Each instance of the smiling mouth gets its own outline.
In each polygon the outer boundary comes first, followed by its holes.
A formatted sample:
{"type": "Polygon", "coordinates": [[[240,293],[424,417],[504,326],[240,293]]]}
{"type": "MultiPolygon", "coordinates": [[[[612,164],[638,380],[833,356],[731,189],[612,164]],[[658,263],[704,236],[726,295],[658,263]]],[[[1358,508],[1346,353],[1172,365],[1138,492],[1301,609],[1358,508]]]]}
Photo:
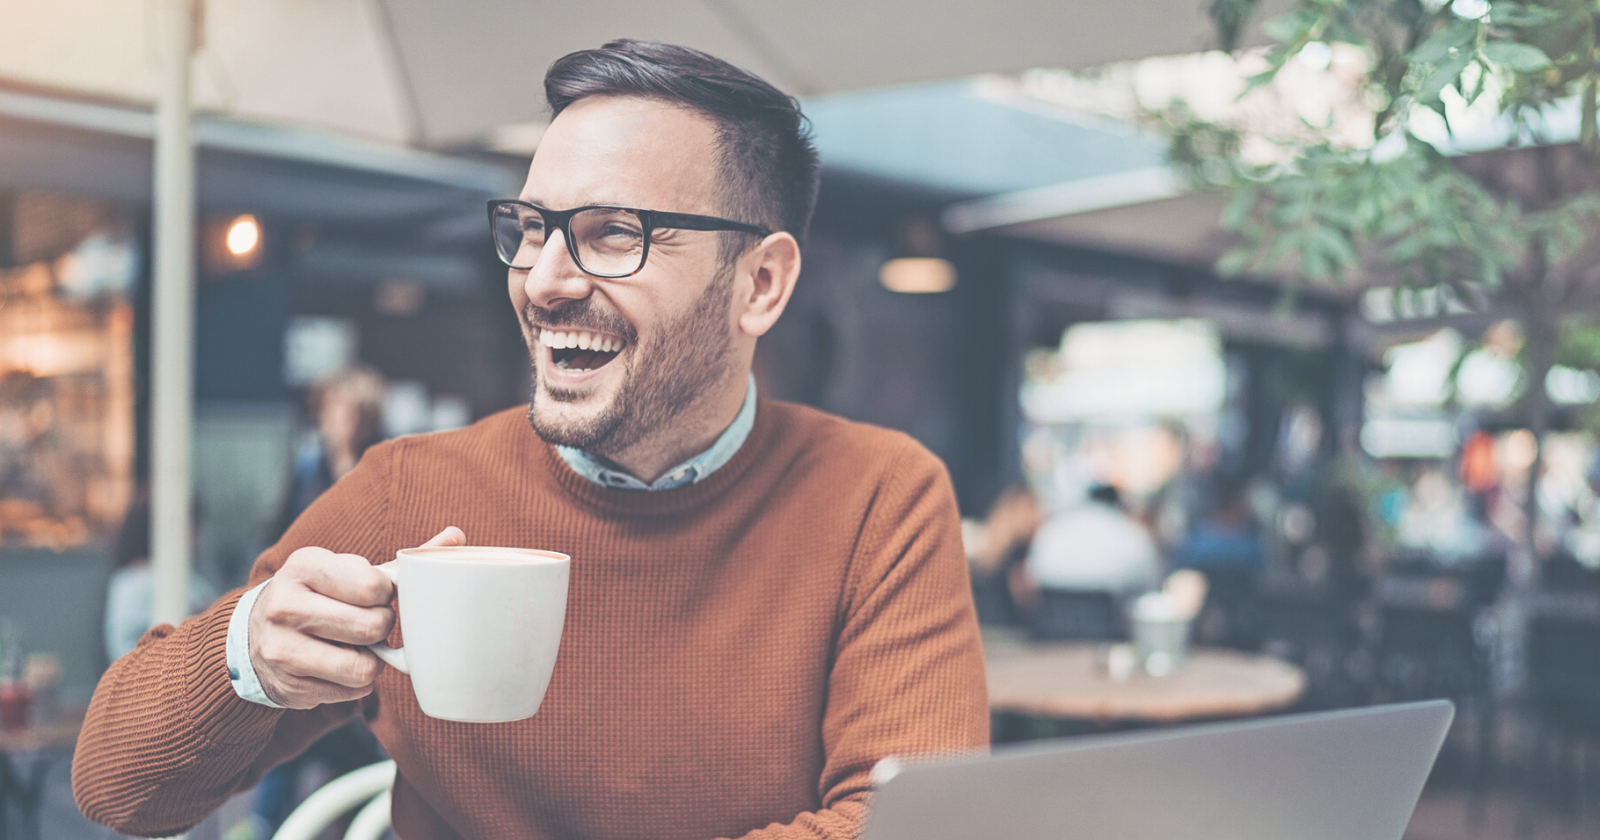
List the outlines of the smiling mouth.
{"type": "Polygon", "coordinates": [[[539,336],[540,343],[551,350],[552,358],[558,368],[569,371],[586,371],[598,369],[613,360],[626,345],[622,339],[586,331],[560,331],[549,329],[541,329],[539,336]]]}

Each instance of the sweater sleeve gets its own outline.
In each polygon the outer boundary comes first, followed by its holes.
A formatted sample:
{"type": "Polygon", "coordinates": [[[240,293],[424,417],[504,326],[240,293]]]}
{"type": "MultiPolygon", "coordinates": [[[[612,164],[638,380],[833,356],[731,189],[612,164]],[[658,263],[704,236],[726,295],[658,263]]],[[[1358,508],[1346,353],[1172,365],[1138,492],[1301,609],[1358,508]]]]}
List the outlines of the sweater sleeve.
{"type": "MultiPolygon", "coordinates": [[[[358,702],[331,704],[308,710],[279,710],[239,698],[232,684],[226,661],[227,626],[244,589],[229,592],[207,610],[175,627],[165,624],[149,630],[134,650],[111,666],[95,690],[72,763],[73,789],[80,809],[88,818],[127,834],[162,837],[185,832],[236,793],[250,788],[272,767],[293,756],[356,713],[358,702]]],[[[296,548],[311,545],[372,556],[382,548],[388,508],[389,446],[371,448],[358,467],[315,502],[280,540],[258,558],[249,577],[252,586],[270,577],[296,548]]]]}
{"type": "Polygon", "coordinates": [[[908,438],[889,464],[861,527],[841,615],[821,734],[826,758],[819,786],[822,809],[800,814],[793,822],[749,832],[742,840],[844,840],[859,836],[867,814],[873,766],[882,758],[965,754],[988,749],[989,717],[983,656],[953,490],[940,461],[908,438]]]}

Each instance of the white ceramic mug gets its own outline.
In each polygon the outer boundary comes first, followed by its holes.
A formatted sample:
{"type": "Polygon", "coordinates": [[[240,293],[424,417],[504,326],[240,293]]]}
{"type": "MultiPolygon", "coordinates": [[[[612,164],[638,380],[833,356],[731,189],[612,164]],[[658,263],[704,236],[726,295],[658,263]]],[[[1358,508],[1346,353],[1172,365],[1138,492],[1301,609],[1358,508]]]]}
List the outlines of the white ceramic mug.
{"type": "Polygon", "coordinates": [[[394,562],[376,566],[393,580],[398,588],[399,614],[405,645],[400,650],[381,644],[369,646],[384,662],[409,675],[420,707],[430,717],[463,722],[507,722],[534,716],[551,678],[564,622],[570,569],[569,555],[539,550],[493,547],[439,546],[400,550],[394,562]]]}

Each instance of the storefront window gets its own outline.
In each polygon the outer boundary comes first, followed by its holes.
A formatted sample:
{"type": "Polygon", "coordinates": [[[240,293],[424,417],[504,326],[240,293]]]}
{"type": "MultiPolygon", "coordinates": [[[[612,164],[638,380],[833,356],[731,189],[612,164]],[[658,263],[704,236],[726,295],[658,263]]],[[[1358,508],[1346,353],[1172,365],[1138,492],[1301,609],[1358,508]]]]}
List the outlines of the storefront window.
{"type": "Polygon", "coordinates": [[[133,493],[134,426],[133,313],[128,294],[139,265],[127,219],[97,203],[56,194],[26,193],[8,197],[11,212],[0,216],[10,227],[0,238],[0,348],[0,545],[42,547],[59,551],[107,536],[119,523],[133,493]]]}

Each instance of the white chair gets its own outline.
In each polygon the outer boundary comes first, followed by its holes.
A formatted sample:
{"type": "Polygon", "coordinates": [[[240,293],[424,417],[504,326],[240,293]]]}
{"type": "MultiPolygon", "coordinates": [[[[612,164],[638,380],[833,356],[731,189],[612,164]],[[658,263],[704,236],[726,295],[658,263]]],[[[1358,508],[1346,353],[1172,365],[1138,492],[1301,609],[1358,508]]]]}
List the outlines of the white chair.
{"type": "Polygon", "coordinates": [[[346,832],[344,840],[377,840],[390,826],[391,790],[397,773],[394,761],[382,761],[354,770],[327,783],[296,807],[273,836],[273,840],[315,840],[318,834],[342,815],[354,808],[363,805],[346,832]]]}

